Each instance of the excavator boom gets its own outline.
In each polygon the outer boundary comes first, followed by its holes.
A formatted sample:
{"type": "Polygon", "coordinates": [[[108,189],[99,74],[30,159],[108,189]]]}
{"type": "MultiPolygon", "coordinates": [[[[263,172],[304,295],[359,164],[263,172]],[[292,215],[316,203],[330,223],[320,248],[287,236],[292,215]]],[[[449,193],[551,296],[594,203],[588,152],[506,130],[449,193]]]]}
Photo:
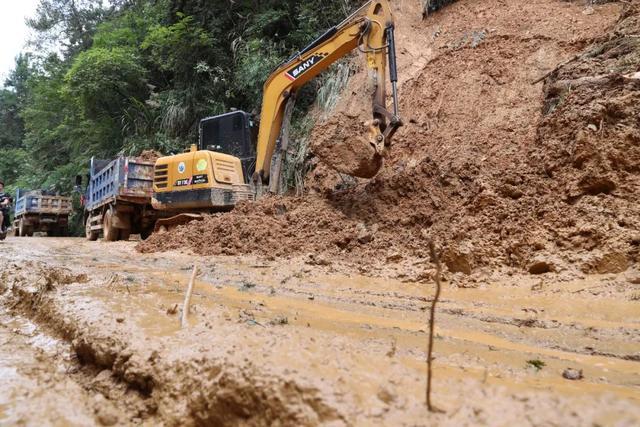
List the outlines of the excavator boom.
{"type": "Polygon", "coordinates": [[[381,157],[395,130],[402,124],[398,115],[397,78],[394,33],[394,23],[388,0],[373,0],[368,2],[338,25],[330,29],[304,49],[298,52],[282,64],[269,76],[264,85],[262,106],[256,153],[256,165],[253,181],[266,180],[270,173],[270,167],[279,134],[282,129],[286,103],[299,88],[325,70],[336,61],[357,48],[366,55],[366,61],[375,89],[373,100],[371,121],[367,123],[369,127],[369,141],[381,157]],[[391,113],[386,107],[386,90],[387,60],[393,93],[393,109],[391,113]]]}

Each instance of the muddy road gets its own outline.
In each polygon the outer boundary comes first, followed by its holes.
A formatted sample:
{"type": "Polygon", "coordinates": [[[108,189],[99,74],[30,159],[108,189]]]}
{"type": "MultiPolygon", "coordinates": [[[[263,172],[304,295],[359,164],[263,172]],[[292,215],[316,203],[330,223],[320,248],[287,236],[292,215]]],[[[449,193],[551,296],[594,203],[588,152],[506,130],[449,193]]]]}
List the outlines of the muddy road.
{"type": "Polygon", "coordinates": [[[368,277],[364,274],[347,274],[349,266],[306,257],[274,261],[248,257],[197,257],[184,253],[136,254],[133,241],[108,244],[71,238],[10,238],[0,246],[1,278],[0,425],[375,425],[637,425],[640,421],[640,288],[638,272],[565,278],[554,274],[476,278],[446,281],[437,315],[434,400],[444,414],[429,414],[424,407],[426,324],[433,283],[368,277]],[[189,329],[180,330],[180,308],[194,261],[201,267],[192,302],[189,329]]]}

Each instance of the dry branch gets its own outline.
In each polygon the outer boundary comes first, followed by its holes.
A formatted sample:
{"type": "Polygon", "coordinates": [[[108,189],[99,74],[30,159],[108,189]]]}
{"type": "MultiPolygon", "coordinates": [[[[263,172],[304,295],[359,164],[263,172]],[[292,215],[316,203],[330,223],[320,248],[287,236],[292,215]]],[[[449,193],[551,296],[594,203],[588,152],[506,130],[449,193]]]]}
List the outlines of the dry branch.
{"type": "Polygon", "coordinates": [[[427,407],[430,412],[442,412],[433,406],[431,401],[432,381],[433,346],[434,342],[435,316],[436,305],[439,299],[441,290],[441,265],[440,260],[435,248],[433,241],[429,241],[429,248],[432,262],[436,265],[436,274],[435,276],[436,290],[430,309],[429,330],[429,334],[427,354],[427,373],[426,396],[426,401],[427,407]]]}
{"type": "Polygon", "coordinates": [[[188,286],[183,306],[181,320],[181,328],[186,328],[188,324],[187,319],[188,321],[188,315],[190,303],[194,285],[197,272],[197,266],[198,265],[194,264],[192,274],[188,286]]]}

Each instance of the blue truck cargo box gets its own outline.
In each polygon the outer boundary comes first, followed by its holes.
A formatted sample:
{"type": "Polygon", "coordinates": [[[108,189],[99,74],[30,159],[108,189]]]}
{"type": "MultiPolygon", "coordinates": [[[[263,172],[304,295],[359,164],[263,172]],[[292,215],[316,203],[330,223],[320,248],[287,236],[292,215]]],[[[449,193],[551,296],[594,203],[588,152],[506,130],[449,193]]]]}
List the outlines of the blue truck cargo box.
{"type": "Polygon", "coordinates": [[[72,201],[70,197],[46,194],[46,192],[40,191],[32,191],[17,189],[15,207],[14,213],[16,218],[26,214],[44,214],[67,215],[72,212],[72,201]]]}
{"type": "Polygon", "coordinates": [[[134,157],[121,156],[111,161],[91,158],[89,183],[85,200],[85,209],[90,211],[108,203],[121,200],[133,203],[146,204],[150,203],[153,190],[153,184],[154,162],[145,161],[134,157]]]}

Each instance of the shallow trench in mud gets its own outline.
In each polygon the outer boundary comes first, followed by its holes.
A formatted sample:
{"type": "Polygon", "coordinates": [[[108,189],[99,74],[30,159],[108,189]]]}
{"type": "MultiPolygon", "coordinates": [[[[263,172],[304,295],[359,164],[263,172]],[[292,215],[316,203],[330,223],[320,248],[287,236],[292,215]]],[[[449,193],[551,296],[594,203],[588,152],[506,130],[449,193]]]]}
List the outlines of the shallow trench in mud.
{"type": "Polygon", "coordinates": [[[555,274],[516,277],[496,276],[474,281],[445,283],[437,326],[434,400],[446,413],[429,415],[424,406],[426,318],[433,287],[427,282],[374,278],[351,273],[348,265],[315,262],[304,258],[292,258],[285,264],[248,257],[198,257],[199,269],[188,329],[179,329],[180,307],[194,260],[188,254],[135,255],[132,241],[106,245],[75,239],[11,239],[0,248],[1,263],[10,266],[2,274],[2,381],[0,394],[0,424],[46,424],[54,412],[69,425],[374,425],[492,425],[505,422],[521,425],[562,424],[634,425],[640,421],[640,330],[638,277],[628,273],[565,278],[555,274]],[[567,367],[582,373],[583,379],[571,380],[562,377],[567,367]]]}

